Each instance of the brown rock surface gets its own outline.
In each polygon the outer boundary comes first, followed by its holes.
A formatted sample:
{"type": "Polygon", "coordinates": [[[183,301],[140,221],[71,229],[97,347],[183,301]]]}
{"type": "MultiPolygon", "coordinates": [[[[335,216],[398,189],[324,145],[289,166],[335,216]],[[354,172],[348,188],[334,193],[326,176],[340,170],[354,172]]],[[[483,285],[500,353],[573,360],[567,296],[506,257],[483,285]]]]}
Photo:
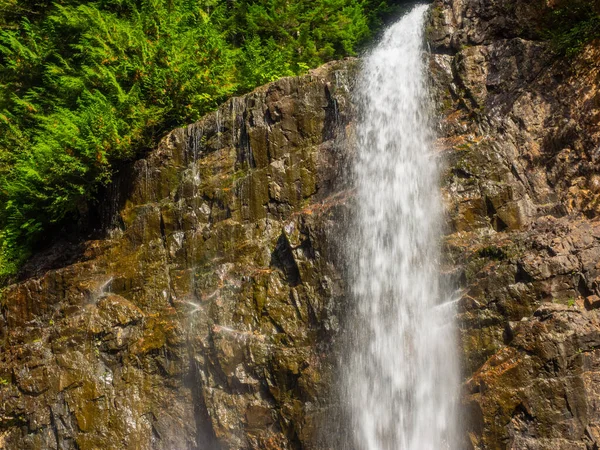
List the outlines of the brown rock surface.
{"type": "Polygon", "coordinates": [[[442,188],[448,205],[448,235],[445,240],[447,273],[460,285],[459,320],[466,383],[464,395],[466,447],[477,449],[597,449],[600,445],[598,400],[600,373],[600,325],[597,307],[600,284],[600,229],[597,181],[600,165],[600,104],[595,100],[600,94],[600,44],[591,42],[573,61],[555,56],[548,42],[541,39],[548,15],[562,2],[511,0],[484,2],[475,0],[435,0],[427,30],[432,47],[431,65],[441,126],[439,146],[448,160],[442,188]]]}
{"type": "MultiPolygon", "coordinates": [[[[107,202],[110,221],[106,239],[88,242],[79,262],[43,272],[44,257],[37,258],[37,275],[2,291],[0,334],[0,449],[175,449],[316,448],[316,418],[326,414],[332,382],[330,342],[338,328],[343,282],[334,261],[347,187],[339,177],[348,152],[342,151],[350,115],[349,82],[356,65],[354,60],[331,63],[303,77],[283,79],[227,103],[198,123],[171,132],[151,154],[115,181],[114,197],[107,202]]],[[[50,253],[55,266],[59,250],[50,253]]]]}

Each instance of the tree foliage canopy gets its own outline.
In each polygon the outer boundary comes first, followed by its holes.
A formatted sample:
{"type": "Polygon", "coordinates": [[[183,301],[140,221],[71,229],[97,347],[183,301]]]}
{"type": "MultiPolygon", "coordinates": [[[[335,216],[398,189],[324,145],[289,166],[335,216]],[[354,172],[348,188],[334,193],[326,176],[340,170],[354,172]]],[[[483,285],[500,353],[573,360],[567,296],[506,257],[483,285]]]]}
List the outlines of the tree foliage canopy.
{"type": "Polygon", "coordinates": [[[45,230],[77,215],[78,209],[94,198],[99,186],[108,183],[119,164],[138,157],[170,129],[196,120],[230,96],[248,91],[256,86],[283,76],[299,74],[328,60],[354,54],[381,24],[381,19],[390,9],[389,2],[372,0],[56,0],[0,0],[0,278],[15,272],[45,230]]]}

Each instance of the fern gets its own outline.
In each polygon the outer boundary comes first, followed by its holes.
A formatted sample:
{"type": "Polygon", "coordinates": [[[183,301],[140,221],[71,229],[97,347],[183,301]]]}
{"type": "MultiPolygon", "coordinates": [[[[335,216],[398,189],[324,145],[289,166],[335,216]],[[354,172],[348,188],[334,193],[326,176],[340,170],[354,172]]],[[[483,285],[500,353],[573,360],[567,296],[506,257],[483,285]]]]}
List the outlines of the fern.
{"type": "Polygon", "coordinates": [[[109,182],[114,171],[123,162],[137,158],[171,128],[196,120],[232,95],[242,93],[280,77],[301,73],[330,59],[356,54],[359,45],[371,35],[370,27],[379,20],[384,3],[362,0],[314,0],[298,2],[283,0],[113,0],[0,0],[0,278],[15,271],[47,230],[77,216],[79,210],[94,198],[99,186],[109,182]]]}

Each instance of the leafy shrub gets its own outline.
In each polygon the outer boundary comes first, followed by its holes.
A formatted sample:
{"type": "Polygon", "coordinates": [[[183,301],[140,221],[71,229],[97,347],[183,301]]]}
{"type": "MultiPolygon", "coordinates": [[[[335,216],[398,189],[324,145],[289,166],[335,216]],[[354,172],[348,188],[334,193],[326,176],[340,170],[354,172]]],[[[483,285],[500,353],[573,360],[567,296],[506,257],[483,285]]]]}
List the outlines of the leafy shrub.
{"type": "Polygon", "coordinates": [[[569,0],[564,2],[556,9],[551,13],[547,33],[552,42],[557,53],[563,56],[572,57],[579,53],[585,45],[594,39],[600,38],[600,2],[596,1],[578,0],[569,0]]]}
{"type": "Polygon", "coordinates": [[[46,230],[74,218],[94,198],[99,186],[108,183],[120,164],[140,156],[170,129],[194,121],[232,95],[246,92],[259,85],[277,78],[301,73],[328,60],[355,54],[360,44],[368,39],[398,2],[367,0],[130,0],[0,0],[0,278],[13,274],[46,230]]]}

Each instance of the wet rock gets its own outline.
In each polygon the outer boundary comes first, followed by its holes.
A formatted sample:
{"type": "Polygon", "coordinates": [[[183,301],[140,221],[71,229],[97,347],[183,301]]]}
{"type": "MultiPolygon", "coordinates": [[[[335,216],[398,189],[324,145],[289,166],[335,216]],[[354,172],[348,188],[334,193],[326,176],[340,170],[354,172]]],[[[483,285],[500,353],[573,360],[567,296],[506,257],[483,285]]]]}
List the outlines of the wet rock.
{"type": "Polygon", "coordinates": [[[599,444],[597,437],[597,319],[600,250],[596,174],[599,170],[600,126],[598,108],[591,101],[600,91],[600,47],[593,41],[571,62],[555,56],[543,38],[549,15],[564,2],[514,1],[436,0],[429,19],[428,34],[433,50],[432,77],[438,107],[441,134],[438,143],[448,162],[442,185],[448,213],[449,229],[445,241],[445,272],[461,274],[457,279],[462,291],[458,316],[468,410],[466,448],[499,449],[596,448],[599,444]]]}
{"type": "Polygon", "coordinates": [[[145,160],[137,161],[116,185],[128,188],[116,200],[108,198],[115,216],[107,219],[106,239],[82,244],[82,248],[95,248],[82,259],[65,258],[62,268],[56,257],[59,251],[49,252],[51,271],[36,270],[34,276],[2,291],[0,359],[0,447],[8,449],[79,448],[191,449],[202,448],[314,448],[317,432],[314,422],[331,405],[332,347],[338,331],[345,287],[334,257],[349,183],[342,175],[350,154],[347,131],[353,114],[349,89],[357,61],[347,60],[327,65],[303,77],[283,79],[228,102],[196,124],[172,131],[145,160]]]}

